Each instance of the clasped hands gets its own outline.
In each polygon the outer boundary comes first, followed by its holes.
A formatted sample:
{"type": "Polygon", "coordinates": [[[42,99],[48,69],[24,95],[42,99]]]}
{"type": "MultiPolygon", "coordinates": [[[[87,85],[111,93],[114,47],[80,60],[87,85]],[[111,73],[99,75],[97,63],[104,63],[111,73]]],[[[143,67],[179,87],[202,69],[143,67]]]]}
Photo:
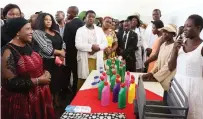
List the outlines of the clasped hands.
{"type": "Polygon", "coordinates": [[[94,53],[95,53],[99,51],[100,51],[100,49],[99,45],[95,44],[93,44],[92,47],[92,52],[89,52],[90,55],[94,55],[94,53]]]}

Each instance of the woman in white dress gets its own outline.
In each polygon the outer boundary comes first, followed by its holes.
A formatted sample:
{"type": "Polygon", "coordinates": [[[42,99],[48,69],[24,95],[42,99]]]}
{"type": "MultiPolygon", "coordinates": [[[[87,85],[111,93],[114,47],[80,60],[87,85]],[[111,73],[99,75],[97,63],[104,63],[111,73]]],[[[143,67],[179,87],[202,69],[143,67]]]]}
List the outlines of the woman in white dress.
{"type": "Polygon", "coordinates": [[[189,105],[188,119],[203,119],[203,42],[201,38],[200,37],[200,33],[203,27],[203,19],[201,16],[197,15],[190,15],[184,25],[184,34],[187,39],[183,43],[183,39],[179,39],[175,42],[171,58],[169,62],[169,70],[172,71],[176,68],[176,73],[175,77],[181,86],[188,97],[189,105]]]}

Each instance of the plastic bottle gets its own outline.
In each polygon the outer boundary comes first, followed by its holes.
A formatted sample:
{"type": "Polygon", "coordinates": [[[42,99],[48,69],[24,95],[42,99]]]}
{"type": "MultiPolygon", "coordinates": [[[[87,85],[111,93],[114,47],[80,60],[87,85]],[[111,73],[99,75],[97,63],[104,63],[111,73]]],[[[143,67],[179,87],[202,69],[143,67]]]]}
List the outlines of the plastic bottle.
{"type": "Polygon", "coordinates": [[[108,76],[104,71],[102,74],[104,77],[104,81],[106,82],[108,78],[108,76]]]}
{"type": "Polygon", "coordinates": [[[108,83],[109,82],[104,82],[104,86],[105,85],[102,91],[101,101],[101,105],[104,106],[105,106],[109,105],[110,101],[110,87],[108,83]]]}
{"type": "Polygon", "coordinates": [[[126,90],[125,83],[122,83],[121,86],[121,88],[119,92],[118,101],[118,108],[120,108],[121,109],[126,107],[126,90]]]}
{"type": "Polygon", "coordinates": [[[125,83],[127,87],[127,90],[129,88],[130,84],[130,72],[128,70],[127,73],[125,77],[125,83]]]}
{"type": "Polygon", "coordinates": [[[135,82],[135,78],[134,75],[131,75],[131,80],[134,80],[135,82]]]}
{"type": "Polygon", "coordinates": [[[110,80],[111,84],[110,88],[112,92],[115,85],[116,79],[116,71],[114,69],[113,74],[113,75],[110,80]]]}
{"type": "Polygon", "coordinates": [[[116,76],[116,79],[120,80],[121,83],[121,77],[118,73],[116,76]]]}
{"type": "Polygon", "coordinates": [[[119,68],[119,74],[121,77],[121,81],[122,83],[124,78],[123,75],[123,68],[122,63],[119,68]]]}
{"type": "Polygon", "coordinates": [[[104,87],[104,76],[100,76],[100,81],[98,85],[98,99],[101,100],[102,91],[104,87]]]}
{"type": "Polygon", "coordinates": [[[109,66],[110,68],[111,64],[112,64],[111,59],[107,59],[107,63],[106,61],[107,66],[109,66]]]}
{"type": "Polygon", "coordinates": [[[117,103],[118,101],[118,96],[120,89],[120,85],[121,81],[118,79],[116,79],[116,85],[114,86],[113,93],[113,102],[117,103]]]}
{"type": "Polygon", "coordinates": [[[135,99],[135,85],[133,84],[135,84],[134,80],[131,80],[131,82],[128,92],[128,103],[131,104],[132,104],[134,99],[135,99]]]}
{"type": "Polygon", "coordinates": [[[119,72],[119,68],[120,62],[118,58],[116,58],[115,63],[117,72],[119,72]]]}

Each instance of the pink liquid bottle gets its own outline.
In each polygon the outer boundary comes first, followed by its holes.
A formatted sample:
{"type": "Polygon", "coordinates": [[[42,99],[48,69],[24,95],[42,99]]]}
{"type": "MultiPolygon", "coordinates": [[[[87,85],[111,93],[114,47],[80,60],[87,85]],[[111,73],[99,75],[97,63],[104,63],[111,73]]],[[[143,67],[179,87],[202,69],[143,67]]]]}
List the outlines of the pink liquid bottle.
{"type": "Polygon", "coordinates": [[[108,106],[110,103],[110,87],[108,83],[109,82],[104,82],[104,86],[105,85],[102,91],[101,104],[103,106],[108,106]]]}
{"type": "Polygon", "coordinates": [[[129,88],[130,84],[130,73],[131,72],[127,71],[127,75],[125,77],[125,83],[127,87],[127,90],[129,88]]]}

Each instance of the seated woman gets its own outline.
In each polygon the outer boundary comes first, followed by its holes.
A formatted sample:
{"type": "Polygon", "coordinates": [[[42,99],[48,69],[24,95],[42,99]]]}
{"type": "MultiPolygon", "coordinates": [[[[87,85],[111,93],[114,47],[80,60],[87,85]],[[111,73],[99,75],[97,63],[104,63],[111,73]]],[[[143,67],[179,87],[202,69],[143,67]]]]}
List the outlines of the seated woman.
{"type": "Polygon", "coordinates": [[[108,44],[108,48],[105,49],[104,54],[104,59],[106,59],[110,58],[115,57],[116,53],[115,55],[115,52],[118,46],[117,39],[115,32],[112,28],[112,18],[110,17],[105,17],[103,23],[102,28],[106,36],[106,37],[108,44]]]}
{"type": "Polygon", "coordinates": [[[52,99],[51,94],[49,88],[50,79],[51,77],[49,72],[43,70],[43,63],[42,59],[38,53],[34,52],[28,44],[32,41],[32,29],[30,24],[26,19],[19,17],[21,18],[13,18],[7,22],[7,35],[13,39],[3,47],[1,57],[2,55],[1,61],[2,65],[1,76],[2,85],[1,94],[1,99],[2,103],[1,107],[2,113],[1,117],[4,119],[56,119],[52,103],[52,99]]]}
{"type": "MultiPolygon", "coordinates": [[[[173,39],[176,35],[176,27],[177,26],[170,24],[169,25],[159,29],[163,31],[163,39],[165,42],[161,45],[160,50],[157,61],[156,62],[153,68],[150,73],[143,75],[143,80],[147,80],[156,81],[160,82],[164,90],[167,91],[169,89],[170,85],[170,83],[175,74],[175,70],[171,72],[168,67],[168,62],[171,55],[172,49],[173,49],[174,41],[173,39]]],[[[166,98],[166,91],[164,94],[164,98],[166,98]]]]}

